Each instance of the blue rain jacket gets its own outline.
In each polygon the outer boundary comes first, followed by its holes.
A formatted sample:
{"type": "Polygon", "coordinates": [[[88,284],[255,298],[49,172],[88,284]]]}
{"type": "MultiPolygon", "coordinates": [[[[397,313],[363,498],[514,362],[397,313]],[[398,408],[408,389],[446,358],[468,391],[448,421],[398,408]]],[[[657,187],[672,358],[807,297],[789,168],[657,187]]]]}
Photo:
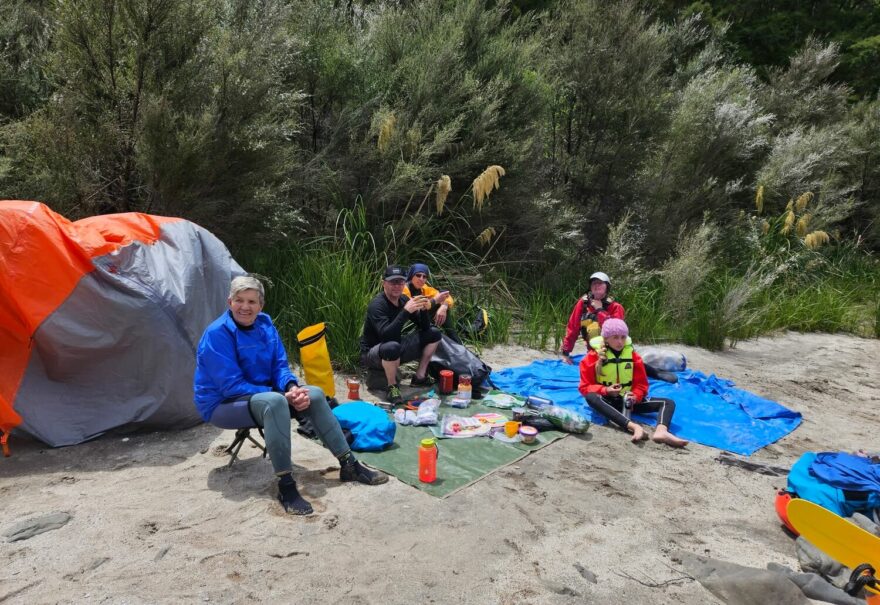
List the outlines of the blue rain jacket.
{"type": "Polygon", "coordinates": [[[209,421],[215,408],[223,402],[242,398],[259,393],[273,391],[286,392],[291,384],[299,384],[290,370],[286,353],[279,334],[270,317],[264,313],[259,314],[251,329],[242,329],[233,320],[231,312],[227,310],[207,327],[198,345],[194,385],[195,406],[204,420],[209,421]]]}

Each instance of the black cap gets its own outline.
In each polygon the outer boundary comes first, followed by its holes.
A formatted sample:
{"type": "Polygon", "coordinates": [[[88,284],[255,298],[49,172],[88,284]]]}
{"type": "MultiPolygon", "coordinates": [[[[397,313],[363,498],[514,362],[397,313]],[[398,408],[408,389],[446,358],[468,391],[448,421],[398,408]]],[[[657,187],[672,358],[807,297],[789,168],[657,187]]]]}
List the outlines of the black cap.
{"type": "Polygon", "coordinates": [[[399,279],[405,281],[406,279],[407,270],[399,265],[391,265],[387,266],[383,276],[384,281],[389,281],[399,279]]]}

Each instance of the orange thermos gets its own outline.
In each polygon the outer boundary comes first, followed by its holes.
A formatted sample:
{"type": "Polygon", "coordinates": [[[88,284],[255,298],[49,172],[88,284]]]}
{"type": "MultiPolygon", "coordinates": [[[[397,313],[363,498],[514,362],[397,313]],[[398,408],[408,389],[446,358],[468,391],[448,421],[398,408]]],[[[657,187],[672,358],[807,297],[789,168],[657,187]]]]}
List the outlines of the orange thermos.
{"type": "Polygon", "coordinates": [[[421,440],[419,451],[419,480],[430,484],[436,480],[436,474],[438,451],[434,438],[426,438],[421,440]]]}

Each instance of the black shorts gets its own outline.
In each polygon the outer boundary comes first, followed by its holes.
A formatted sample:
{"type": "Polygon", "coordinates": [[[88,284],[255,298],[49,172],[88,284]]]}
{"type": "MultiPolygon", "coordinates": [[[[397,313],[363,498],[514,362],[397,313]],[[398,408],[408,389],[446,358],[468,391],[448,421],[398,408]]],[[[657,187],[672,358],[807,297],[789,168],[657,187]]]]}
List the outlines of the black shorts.
{"type": "Polygon", "coordinates": [[[368,351],[362,354],[361,358],[361,362],[364,367],[370,369],[382,369],[382,363],[383,357],[381,350],[384,346],[386,351],[389,345],[398,345],[400,350],[399,360],[401,364],[420,359],[423,349],[428,343],[421,345],[422,339],[418,333],[412,333],[404,336],[399,344],[395,342],[382,343],[375,345],[368,351]]]}

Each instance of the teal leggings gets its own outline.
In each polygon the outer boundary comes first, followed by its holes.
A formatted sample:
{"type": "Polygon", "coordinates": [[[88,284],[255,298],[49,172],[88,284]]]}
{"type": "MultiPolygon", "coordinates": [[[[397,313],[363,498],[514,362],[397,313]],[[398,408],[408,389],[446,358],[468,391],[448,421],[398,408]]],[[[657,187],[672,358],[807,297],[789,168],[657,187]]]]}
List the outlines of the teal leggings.
{"type": "MultiPolygon", "coordinates": [[[[249,404],[250,412],[259,427],[263,428],[267,450],[276,474],[283,474],[292,471],[291,450],[291,414],[293,410],[282,393],[268,392],[251,396],[249,404]]],[[[338,421],[332,412],[321,389],[313,386],[306,386],[309,391],[310,405],[302,414],[310,418],[313,425],[323,444],[337,457],[345,455],[350,449],[338,421]]]]}

